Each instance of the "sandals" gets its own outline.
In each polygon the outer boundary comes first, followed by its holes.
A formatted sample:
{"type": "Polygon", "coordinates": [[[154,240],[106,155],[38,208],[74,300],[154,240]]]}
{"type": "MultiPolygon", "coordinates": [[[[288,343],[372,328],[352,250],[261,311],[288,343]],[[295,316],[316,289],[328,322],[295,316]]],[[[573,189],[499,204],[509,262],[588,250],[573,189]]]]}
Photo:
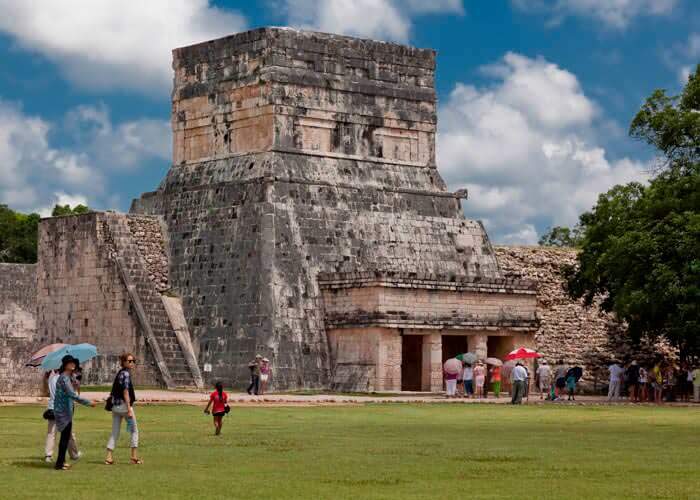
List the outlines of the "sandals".
{"type": "Polygon", "coordinates": [[[104,464],[107,465],[112,465],[114,464],[114,460],[109,460],[105,459],[104,464]]]}
{"type": "Polygon", "coordinates": [[[63,471],[69,470],[71,469],[71,465],[66,463],[61,467],[57,467],[56,470],[65,470],[63,471]]]}
{"type": "Polygon", "coordinates": [[[137,459],[131,458],[130,460],[131,464],[136,465],[142,465],[143,463],[144,462],[140,459],[136,458],[137,459]]]}

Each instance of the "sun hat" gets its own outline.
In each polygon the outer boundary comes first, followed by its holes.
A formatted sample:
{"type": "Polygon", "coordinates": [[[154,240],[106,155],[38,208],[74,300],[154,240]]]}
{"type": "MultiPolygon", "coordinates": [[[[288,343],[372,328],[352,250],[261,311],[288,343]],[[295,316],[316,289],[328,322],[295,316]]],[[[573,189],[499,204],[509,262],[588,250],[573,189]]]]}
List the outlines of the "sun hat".
{"type": "Polygon", "coordinates": [[[267,358],[263,358],[262,361],[264,362],[268,362],[269,364],[269,359],[267,358]]]}
{"type": "Polygon", "coordinates": [[[260,354],[256,354],[255,359],[262,359],[262,356],[260,354]]]}
{"type": "Polygon", "coordinates": [[[77,367],[78,363],[78,360],[69,354],[66,354],[61,360],[61,365],[60,372],[64,371],[65,368],[68,363],[74,363],[77,367]]]}

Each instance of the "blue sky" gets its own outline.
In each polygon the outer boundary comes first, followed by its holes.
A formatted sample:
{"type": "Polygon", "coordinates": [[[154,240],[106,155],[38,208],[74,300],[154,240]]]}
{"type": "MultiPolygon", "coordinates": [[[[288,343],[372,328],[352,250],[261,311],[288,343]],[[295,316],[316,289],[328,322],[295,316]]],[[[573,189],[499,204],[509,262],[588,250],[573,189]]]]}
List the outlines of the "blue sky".
{"type": "Polygon", "coordinates": [[[617,183],[645,179],[654,152],[627,137],[627,126],[646,96],[656,87],[678,92],[687,73],[700,61],[700,2],[689,0],[315,0],[208,1],[204,0],[151,0],[147,3],[104,0],[0,0],[0,201],[18,210],[47,212],[54,203],[87,203],[94,208],[127,210],[131,199],[156,188],[170,166],[170,48],[264,25],[284,25],[384,39],[438,50],[437,86],[439,98],[438,166],[452,189],[469,188],[471,197],[464,205],[466,216],[483,220],[494,241],[502,243],[535,243],[537,235],[553,224],[574,224],[580,212],[591,207],[598,194],[617,183]]]}

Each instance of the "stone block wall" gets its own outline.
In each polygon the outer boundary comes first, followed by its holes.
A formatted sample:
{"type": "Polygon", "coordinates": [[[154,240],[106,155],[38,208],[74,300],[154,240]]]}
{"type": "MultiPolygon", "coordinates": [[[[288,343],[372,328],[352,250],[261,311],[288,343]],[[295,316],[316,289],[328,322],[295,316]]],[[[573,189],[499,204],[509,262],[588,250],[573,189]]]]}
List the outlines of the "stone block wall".
{"type": "Polygon", "coordinates": [[[100,356],[86,365],[86,383],[99,384],[110,384],[118,367],[118,356],[125,351],[133,352],[140,362],[135,378],[138,384],[159,385],[160,382],[154,362],[136,322],[127,291],[115,264],[116,248],[109,231],[107,219],[111,214],[93,212],[85,215],[50,218],[42,220],[39,226],[39,255],[37,269],[37,284],[38,330],[41,338],[45,343],[58,342],[76,343],[88,342],[98,346],[100,356]]]}
{"type": "Polygon", "coordinates": [[[42,374],[39,369],[25,366],[31,354],[41,347],[41,340],[37,334],[36,323],[36,266],[20,264],[0,264],[0,394],[17,394],[38,395],[45,391],[42,374]]]}

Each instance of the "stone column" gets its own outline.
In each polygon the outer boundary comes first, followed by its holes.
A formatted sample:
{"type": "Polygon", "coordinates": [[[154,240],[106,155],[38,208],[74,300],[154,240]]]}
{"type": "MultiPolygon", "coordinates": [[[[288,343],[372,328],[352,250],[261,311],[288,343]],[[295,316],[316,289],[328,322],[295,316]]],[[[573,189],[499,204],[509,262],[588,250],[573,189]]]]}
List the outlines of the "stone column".
{"type": "Polygon", "coordinates": [[[436,392],[441,392],[443,388],[442,346],[442,338],[440,333],[432,333],[423,336],[422,363],[422,372],[421,383],[423,391],[436,392]]]}
{"type": "Polygon", "coordinates": [[[487,344],[488,336],[481,334],[476,334],[468,336],[468,345],[469,351],[475,353],[478,359],[485,359],[487,356],[487,344]]]}

